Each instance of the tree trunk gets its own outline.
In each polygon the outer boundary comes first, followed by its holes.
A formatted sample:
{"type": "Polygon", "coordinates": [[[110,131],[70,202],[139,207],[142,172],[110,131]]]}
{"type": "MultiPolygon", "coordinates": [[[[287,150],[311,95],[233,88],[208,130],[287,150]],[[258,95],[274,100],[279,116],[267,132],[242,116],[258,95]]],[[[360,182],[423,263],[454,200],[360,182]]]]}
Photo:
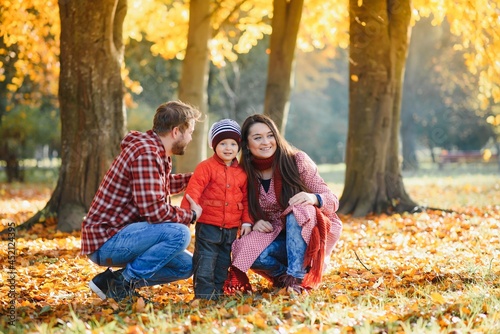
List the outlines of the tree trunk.
{"type": "Polygon", "coordinates": [[[401,115],[401,122],[402,162],[402,169],[406,171],[411,171],[418,170],[419,166],[416,154],[416,142],[417,138],[415,122],[415,115],[418,114],[419,105],[418,100],[422,99],[418,90],[418,86],[420,82],[417,77],[422,68],[422,62],[419,61],[420,57],[419,52],[421,52],[418,47],[422,44],[416,45],[419,36],[417,27],[413,29],[408,58],[405,69],[405,83],[403,91],[403,97],[401,115]]]}
{"type": "Polygon", "coordinates": [[[6,164],[5,170],[6,170],[7,181],[8,183],[19,182],[24,182],[24,171],[21,170],[19,163],[19,161],[15,153],[9,152],[7,152],[7,155],[5,160],[6,164]]]}
{"type": "Polygon", "coordinates": [[[416,146],[417,136],[416,136],[414,123],[412,124],[410,119],[411,113],[407,119],[402,121],[402,127],[401,131],[402,141],[402,154],[403,158],[402,165],[402,171],[415,171],[419,169],[419,162],[417,158],[416,151],[416,146]]]}
{"type": "Polygon", "coordinates": [[[388,9],[390,38],[390,49],[393,77],[395,84],[394,95],[394,99],[392,107],[392,118],[388,152],[386,160],[387,168],[385,179],[386,188],[391,210],[398,212],[413,211],[417,209],[418,205],[412,200],[405,190],[401,172],[399,142],[401,119],[402,94],[405,68],[411,31],[410,23],[411,15],[411,7],[410,2],[395,0],[387,0],[388,9]]]}
{"type": "MultiPolygon", "coordinates": [[[[211,1],[205,0],[190,0],[190,11],[188,37],[186,53],[183,62],[178,96],[181,101],[188,103],[198,108],[203,114],[207,115],[207,94],[209,63],[209,56],[208,43],[211,36],[210,7],[211,1]]],[[[176,157],[176,162],[175,167],[177,172],[184,172],[193,171],[197,164],[207,156],[207,143],[206,138],[208,130],[208,123],[205,119],[201,124],[197,124],[194,132],[192,141],[186,151],[185,155],[176,157]]]]}
{"type": "Polygon", "coordinates": [[[346,174],[344,191],[340,200],[340,212],[344,214],[351,213],[355,216],[365,216],[370,213],[397,211],[405,211],[416,206],[406,193],[402,180],[398,144],[400,121],[402,82],[408,44],[409,27],[411,12],[409,1],[376,0],[360,2],[356,0],[350,0],[350,81],[349,94],[350,104],[346,159],[346,174]]]}
{"type": "Polygon", "coordinates": [[[402,169],[406,171],[419,170],[419,162],[416,155],[417,132],[416,119],[425,117],[426,111],[433,108],[433,100],[428,93],[428,89],[421,89],[426,86],[432,87],[428,73],[431,69],[429,65],[434,57],[439,46],[443,33],[443,27],[436,27],[431,24],[432,18],[423,18],[417,22],[415,26],[412,30],[412,35],[408,53],[408,59],[405,68],[405,83],[403,91],[403,100],[401,113],[402,123],[401,121],[402,152],[403,158],[402,169]]]}
{"type": "Polygon", "coordinates": [[[127,0],[73,1],[59,0],[61,22],[60,55],[61,69],[59,87],[59,96],[61,115],[61,167],[56,188],[46,207],[27,222],[27,227],[45,217],[57,214],[59,230],[68,231],[80,229],[82,220],[89,207],[102,178],[120,149],[119,144],[125,133],[126,114],[123,99],[123,86],[121,76],[121,68],[124,48],[122,38],[122,28],[127,9],[127,0]]]}
{"type": "Polygon", "coordinates": [[[270,51],[264,107],[264,113],[272,118],[280,130],[283,135],[285,134],[286,122],[288,114],[290,94],[292,87],[293,69],[294,57],[298,32],[303,8],[303,0],[273,0],[272,33],[270,43],[270,51]]]}

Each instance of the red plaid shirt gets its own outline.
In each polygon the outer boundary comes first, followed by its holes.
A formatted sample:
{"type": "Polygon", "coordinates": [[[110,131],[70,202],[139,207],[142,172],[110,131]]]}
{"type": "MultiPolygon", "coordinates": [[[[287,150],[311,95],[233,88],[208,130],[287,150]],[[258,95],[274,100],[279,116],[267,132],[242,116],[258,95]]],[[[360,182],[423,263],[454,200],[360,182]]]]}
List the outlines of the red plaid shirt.
{"type": "Polygon", "coordinates": [[[189,224],[193,217],[191,210],[187,210],[171,205],[170,196],[185,190],[192,173],[180,174],[171,174],[172,166],[171,156],[167,156],[163,145],[157,134],[150,130],[145,133],[134,131],[130,132],[123,140],[121,144],[121,153],[117,156],[104,177],[95,195],[88,213],[82,223],[81,254],[91,254],[99,248],[109,239],[119,231],[129,224],[136,222],[147,222],[152,223],[173,222],[189,224]]]}

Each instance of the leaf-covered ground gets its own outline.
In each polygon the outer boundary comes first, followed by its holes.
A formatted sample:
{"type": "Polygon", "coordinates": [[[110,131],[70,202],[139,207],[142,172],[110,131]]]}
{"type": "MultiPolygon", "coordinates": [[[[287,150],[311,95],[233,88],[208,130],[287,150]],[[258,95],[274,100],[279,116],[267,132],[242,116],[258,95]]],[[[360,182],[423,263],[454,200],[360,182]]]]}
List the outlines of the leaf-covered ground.
{"type": "MultiPolygon", "coordinates": [[[[266,281],[252,274],[250,279],[259,292],[252,295],[229,297],[217,303],[192,301],[191,279],[159,287],[142,288],[141,294],[155,303],[146,305],[141,298],[131,305],[118,304],[113,301],[102,301],[88,289],[87,282],[103,269],[79,255],[80,245],[79,233],[62,233],[55,230],[55,220],[36,225],[29,231],[15,230],[15,280],[11,275],[8,234],[2,234],[0,254],[0,283],[0,332],[38,333],[112,333],[116,332],[139,333],[191,332],[210,333],[268,332],[283,333],[500,333],[500,175],[472,175],[458,178],[410,178],[404,182],[413,199],[427,206],[449,209],[455,212],[429,211],[424,213],[386,216],[376,216],[358,219],[343,216],[344,230],[321,288],[306,295],[296,295],[270,289],[266,281]],[[9,326],[11,298],[9,291],[14,286],[17,294],[14,326],[9,326]]],[[[6,229],[11,222],[19,223],[43,207],[50,196],[49,186],[0,184],[0,229],[6,229]]],[[[338,194],[341,189],[338,184],[331,184],[338,194]]]]}

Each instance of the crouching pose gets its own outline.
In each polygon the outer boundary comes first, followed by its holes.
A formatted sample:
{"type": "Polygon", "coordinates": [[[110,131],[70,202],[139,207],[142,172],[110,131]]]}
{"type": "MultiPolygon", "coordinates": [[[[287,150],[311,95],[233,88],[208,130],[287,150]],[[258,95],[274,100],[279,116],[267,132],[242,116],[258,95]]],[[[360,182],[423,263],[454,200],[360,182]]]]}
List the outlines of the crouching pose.
{"type": "Polygon", "coordinates": [[[127,297],[137,296],[136,288],[165,283],[188,278],[192,275],[192,256],[187,250],[191,236],[189,226],[202,212],[201,207],[188,198],[191,207],[184,209],[172,205],[169,196],[185,190],[192,173],[180,174],[172,174],[172,155],[182,155],[191,140],[195,125],[201,114],[197,109],[178,101],[170,101],[159,106],[154,117],[153,128],[145,133],[133,131],[126,135],[121,144],[121,150],[104,177],[95,195],[88,213],[82,224],[81,237],[81,253],[88,256],[96,264],[107,267],[122,267],[114,272],[109,268],[96,276],[89,282],[90,288],[103,299],[110,298],[120,301],[127,297]]]}
{"type": "Polygon", "coordinates": [[[249,210],[254,222],[252,232],[235,241],[232,247],[233,257],[229,276],[225,283],[224,289],[228,293],[252,290],[246,273],[250,269],[270,280],[276,288],[290,288],[298,292],[315,287],[321,282],[324,266],[340,236],[342,224],[336,213],[338,206],[338,200],[320,176],[317,167],[307,154],[292,147],[279,133],[273,121],[265,115],[256,114],[248,117],[242,127],[242,153],[241,163],[248,175],[248,196],[249,210]]]}

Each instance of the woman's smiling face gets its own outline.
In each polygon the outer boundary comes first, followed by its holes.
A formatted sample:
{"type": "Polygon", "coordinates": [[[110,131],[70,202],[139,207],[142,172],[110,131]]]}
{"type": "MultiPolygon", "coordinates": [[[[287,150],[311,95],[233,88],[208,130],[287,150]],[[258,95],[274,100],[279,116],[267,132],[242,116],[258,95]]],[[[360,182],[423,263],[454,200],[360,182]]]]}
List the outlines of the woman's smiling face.
{"type": "Polygon", "coordinates": [[[258,122],[249,127],[248,142],[248,148],[253,156],[258,159],[263,159],[271,157],[275,153],[277,146],[275,137],[272,131],[267,125],[263,123],[258,122]]]}

